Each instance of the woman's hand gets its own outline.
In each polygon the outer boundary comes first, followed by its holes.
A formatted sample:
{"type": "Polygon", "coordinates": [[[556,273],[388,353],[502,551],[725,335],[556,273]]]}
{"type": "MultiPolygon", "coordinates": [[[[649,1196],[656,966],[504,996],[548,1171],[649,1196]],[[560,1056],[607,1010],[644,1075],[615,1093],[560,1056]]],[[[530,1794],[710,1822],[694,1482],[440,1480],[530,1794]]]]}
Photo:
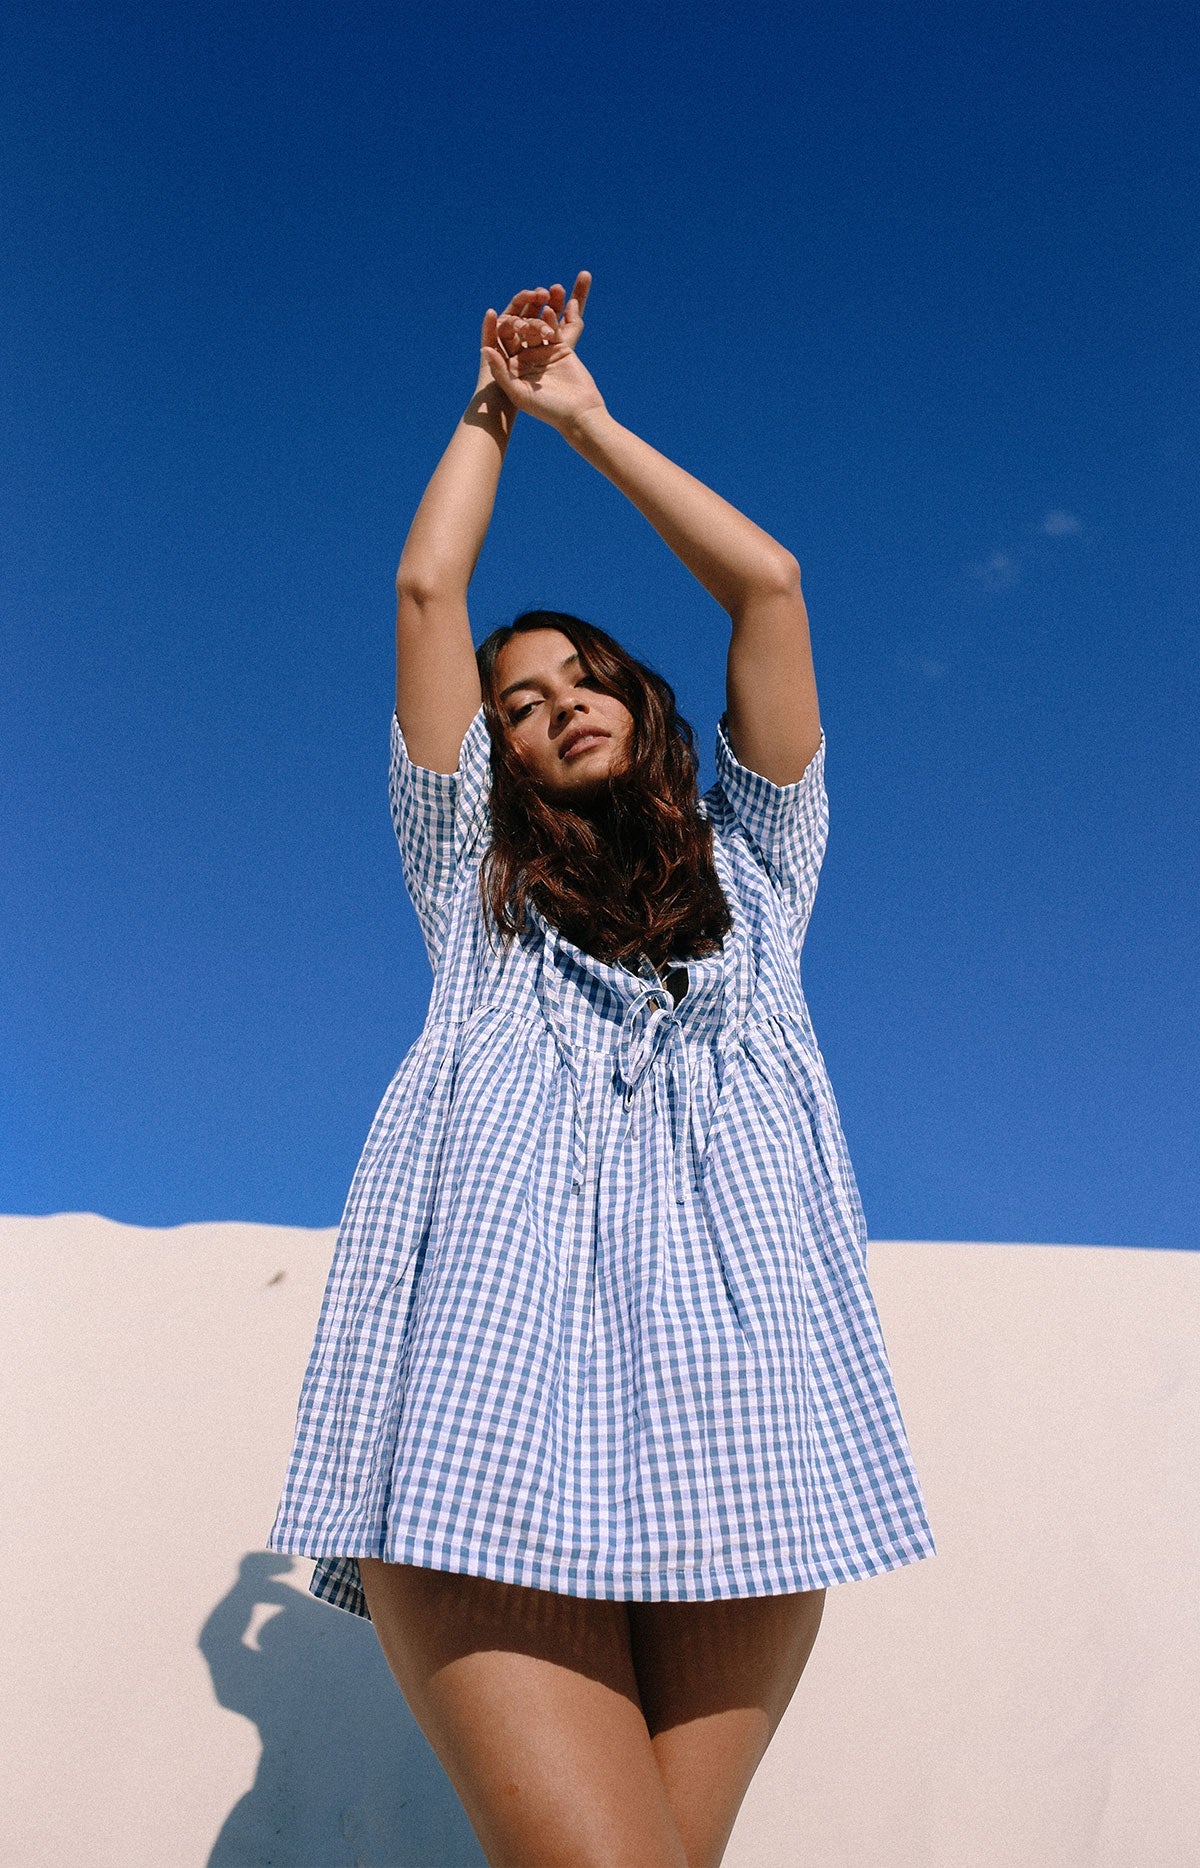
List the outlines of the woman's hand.
{"type": "MultiPolygon", "coordinates": [[[[487,348],[497,346],[503,340],[510,350],[520,350],[522,337],[540,342],[541,325],[540,314],[545,306],[554,302],[552,292],[543,287],[516,293],[501,314],[489,309],[483,321],[479,370],[476,392],[493,387],[495,381],[486,353],[487,348]]],[[[556,310],[562,310],[562,288],[557,286],[558,302],[556,310]]]]}
{"type": "Polygon", "coordinates": [[[574,353],[583,328],[582,312],[591,284],[591,274],[581,270],[568,301],[561,285],[517,294],[501,315],[489,309],[484,318],[481,357],[491,376],[518,410],[523,410],[561,430],[590,410],[604,410],[605,404],[593,378],[574,353]]]}

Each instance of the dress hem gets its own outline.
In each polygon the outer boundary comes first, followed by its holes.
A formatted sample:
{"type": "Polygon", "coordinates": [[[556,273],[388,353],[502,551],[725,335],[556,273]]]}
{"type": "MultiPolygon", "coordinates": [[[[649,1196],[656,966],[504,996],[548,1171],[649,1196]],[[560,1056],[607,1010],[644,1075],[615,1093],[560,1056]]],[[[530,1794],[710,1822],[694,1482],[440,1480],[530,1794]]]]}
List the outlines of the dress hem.
{"type": "Polygon", "coordinates": [[[794,1593],[867,1579],[939,1554],[931,1533],[860,1555],[818,1563],[781,1564],[751,1573],[742,1563],[735,1574],[722,1565],[699,1570],[684,1565],[672,1570],[661,1564],[637,1570],[611,1565],[588,1568],[587,1559],[488,1558],[437,1549],[423,1542],[400,1543],[392,1554],[366,1548],[333,1552],[299,1547],[313,1539],[287,1538],[284,1546],[268,1543],[272,1551],[315,1559],[317,1566],[308,1584],[309,1594],[331,1605],[370,1620],[356,1566],[362,1556],[455,1574],[462,1574],[589,1599],[640,1601],[702,1601],[794,1593]],[[344,1566],[356,1565],[350,1574],[344,1566]]]}

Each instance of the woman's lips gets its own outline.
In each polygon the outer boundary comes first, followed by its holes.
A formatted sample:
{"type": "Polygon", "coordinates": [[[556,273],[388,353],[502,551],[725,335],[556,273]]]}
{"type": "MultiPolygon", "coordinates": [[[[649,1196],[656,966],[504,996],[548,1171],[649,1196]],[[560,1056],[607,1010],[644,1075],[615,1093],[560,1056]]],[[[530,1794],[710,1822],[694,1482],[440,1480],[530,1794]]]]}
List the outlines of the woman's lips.
{"type": "Polygon", "coordinates": [[[573,758],[577,753],[581,753],[599,744],[610,735],[602,731],[590,732],[579,736],[564,751],[562,755],[564,761],[573,758]]]}

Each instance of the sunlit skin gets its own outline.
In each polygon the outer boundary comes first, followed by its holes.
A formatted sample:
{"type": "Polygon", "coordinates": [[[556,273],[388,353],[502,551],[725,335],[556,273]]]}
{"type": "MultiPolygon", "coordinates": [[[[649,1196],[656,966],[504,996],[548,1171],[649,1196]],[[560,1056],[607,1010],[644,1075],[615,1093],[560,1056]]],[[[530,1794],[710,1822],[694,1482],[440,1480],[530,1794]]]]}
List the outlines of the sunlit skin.
{"type": "Polygon", "coordinates": [[[496,686],[509,739],[548,795],[579,803],[595,795],[602,780],[624,768],[632,749],[633,715],[620,699],[604,691],[595,678],[587,673],[571,640],[557,629],[547,628],[518,633],[501,647],[495,663],[496,686]],[[603,736],[573,751],[570,742],[581,728],[593,729],[603,736]]]}

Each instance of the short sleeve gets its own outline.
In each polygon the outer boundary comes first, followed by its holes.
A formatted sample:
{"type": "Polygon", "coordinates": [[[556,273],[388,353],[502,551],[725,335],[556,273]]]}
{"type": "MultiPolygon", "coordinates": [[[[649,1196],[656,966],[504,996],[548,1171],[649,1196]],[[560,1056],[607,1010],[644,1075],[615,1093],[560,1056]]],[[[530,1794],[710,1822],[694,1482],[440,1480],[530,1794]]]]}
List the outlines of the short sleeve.
{"type": "Polygon", "coordinates": [[[432,966],[436,972],[444,944],[451,902],[464,869],[482,857],[490,831],[490,737],[482,704],[465,731],[456,772],[441,774],[411,761],[396,712],[391,717],[389,796],[392,820],[400,851],[405,882],[419,922],[432,966]]]}
{"type": "Polygon", "coordinates": [[[739,763],[728,740],[727,714],[723,712],[717,726],[715,755],[717,786],[746,836],[753,853],[783,897],[795,937],[802,940],[811,914],[828,835],[828,802],[824,780],[825,736],[822,730],[818,747],[801,777],[788,785],[777,784],[739,763]]]}

